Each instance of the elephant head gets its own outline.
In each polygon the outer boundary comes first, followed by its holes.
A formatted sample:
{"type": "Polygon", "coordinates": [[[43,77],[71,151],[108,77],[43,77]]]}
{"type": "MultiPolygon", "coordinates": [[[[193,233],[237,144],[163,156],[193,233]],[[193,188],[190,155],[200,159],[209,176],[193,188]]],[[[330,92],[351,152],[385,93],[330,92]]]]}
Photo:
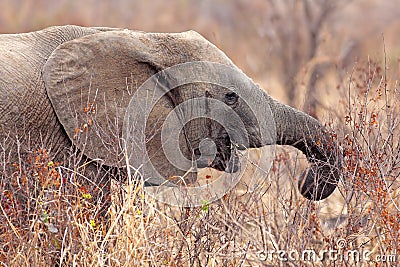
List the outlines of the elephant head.
{"type": "MultiPolygon", "coordinates": [[[[143,128],[145,149],[152,166],[162,176],[162,180],[149,180],[151,184],[158,184],[176,177],[183,177],[185,181],[193,182],[196,178],[196,172],[191,172],[172,163],[163,150],[164,141],[161,129],[166,125],[170,131],[178,131],[178,136],[166,144],[175,144],[177,153],[198,167],[211,167],[221,171],[232,172],[237,171],[237,158],[234,148],[256,148],[271,144],[292,145],[304,153],[311,164],[308,172],[299,183],[300,192],[308,199],[319,200],[328,196],[335,190],[339,175],[336,165],[337,159],[324,128],[317,120],[297,110],[282,104],[273,99],[242,73],[224,53],[200,35],[192,31],[180,33],[148,33],[125,30],[107,30],[65,41],[54,49],[44,63],[41,74],[51,106],[68,139],[91,159],[101,159],[106,165],[121,167],[126,165],[126,143],[136,139],[123,140],[124,123],[127,108],[133,109],[130,103],[134,95],[139,107],[146,106],[156,90],[152,90],[151,86],[137,95],[138,88],[149,82],[163,92],[148,112],[145,128],[143,128]],[[179,83],[171,72],[164,72],[175,66],[194,62],[211,62],[235,71],[233,76],[212,68],[202,69],[203,65],[196,63],[194,69],[176,74],[181,78],[186,75],[201,76],[197,83],[179,83]],[[263,126],[258,123],[262,115],[267,123],[263,126]],[[231,86],[221,86],[221,82],[212,82],[215,79],[231,86]],[[253,102],[243,101],[252,95],[253,102]],[[254,105],[259,110],[267,113],[254,112],[254,105]],[[221,120],[215,120],[212,114],[217,114],[221,120]],[[266,133],[270,138],[262,138],[266,133]],[[204,79],[211,82],[203,83],[204,79]],[[190,103],[189,107],[184,105],[190,103]]],[[[136,157],[144,152],[135,148],[131,153],[136,157]]],[[[128,129],[134,129],[139,125],[130,125],[128,129]]]]}

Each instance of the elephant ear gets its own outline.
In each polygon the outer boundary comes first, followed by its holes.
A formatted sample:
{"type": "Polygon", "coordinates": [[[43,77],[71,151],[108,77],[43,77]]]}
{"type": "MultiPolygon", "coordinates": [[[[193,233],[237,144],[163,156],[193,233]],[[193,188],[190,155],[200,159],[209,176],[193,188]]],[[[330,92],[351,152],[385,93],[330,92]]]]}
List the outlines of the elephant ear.
{"type": "MultiPolygon", "coordinates": [[[[121,167],[125,165],[124,146],[121,141],[123,123],[125,112],[130,101],[137,88],[151,76],[169,65],[158,53],[162,46],[159,41],[160,37],[154,38],[141,32],[125,31],[114,31],[96,34],[69,41],[59,46],[51,55],[44,66],[42,73],[47,92],[58,118],[71,141],[89,158],[102,160],[105,165],[121,167]]],[[[173,101],[168,97],[162,97],[149,117],[150,125],[155,128],[160,127],[168,114],[173,110],[173,101]]],[[[154,165],[165,178],[177,175],[183,175],[182,171],[170,165],[160,149],[153,149],[149,157],[154,159],[154,165]]],[[[153,148],[161,148],[160,133],[152,133],[152,137],[148,144],[153,148]]]]}

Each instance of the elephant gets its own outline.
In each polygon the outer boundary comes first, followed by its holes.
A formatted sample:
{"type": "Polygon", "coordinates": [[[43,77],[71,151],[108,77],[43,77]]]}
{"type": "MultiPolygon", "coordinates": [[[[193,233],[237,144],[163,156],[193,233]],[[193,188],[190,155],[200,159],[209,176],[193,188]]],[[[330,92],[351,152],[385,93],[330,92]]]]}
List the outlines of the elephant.
{"type": "MultiPolygon", "coordinates": [[[[176,33],[149,33],[124,29],[67,25],[47,28],[36,32],[0,35],[0,141],[4,160],[10,162],[36,147],[45,147],[57,158],[65,160],[68,149],[74,148],[82,152],[84,156],[111,168],[126,168],[126,148],[122,139],[125,113],[135,92],[154,75],[179,64],[195,62],[211,62],[226,66],[244,75],[238,67],[217,47],[195,31],[176,33]]],[[[168,114],[181,104],[199,97],[206,99],[206,109],[213,109],[212,99],[223,103],[240,118],[246,133],[247,146],[238,149],[257,148],[272,144],[292,146],[300,150],[311,164],[298,185],[300,192],[305,198],[317,201],[328,197],[335,189],[339,180],[339,157],[330,143],[329,135],[323,125],[311,116],[275,100],[250,79],[246,77],[246,82],[240,86],[241,94],[237,94],[234,81],[231,88],[223,88],[216,84],[191,83],[170,88],[154,105],[148,115],[148,120],[144,130],[147,137],[146,150],[155,168],[165,180],[178,176],[189,182],[196,181],[196,172],[187,173],[170,162],[162,150],[162,137],[159,128],[169,119],[168,114]],[[274,141],[264,141],[261,137],[260,128],[249,104],[242,100],[242,94],[251,95],[255,92],[259,93],[256,106],[268,108],[275,123],[273,131],[274,141]]],[[[174,140],[183,156],[192,161],[200,158],[207,147],[201,149],[201,141],[207,139],[213,144],[215,157],[210,162],[198,160],[198,167],[208,167],[227,172],[237,172],[237,163],[234,145],[238,145],[219,123],[207,117],[197,117],[183,123],[180,133],[174,140]]],[[[160,86],[170,87],[171,80],[159,77],[160,86]]],[[[207,71],[207,78],[216,74],[211,71],[207,71]]],[[[232,79],[227,75],[223,79],[232,79]]],[[[230,131],[235,133],[235,126],[230,131]]]]}

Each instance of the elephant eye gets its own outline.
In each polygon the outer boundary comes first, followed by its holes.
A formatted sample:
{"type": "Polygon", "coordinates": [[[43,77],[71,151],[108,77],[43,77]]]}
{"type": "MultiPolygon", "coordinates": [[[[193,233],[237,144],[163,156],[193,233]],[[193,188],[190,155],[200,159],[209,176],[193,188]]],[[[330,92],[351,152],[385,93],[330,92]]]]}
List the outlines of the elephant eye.
{"type": "Polygon", "coordinates": [[[225,95],[225,101],[228,105],[232,105],[236,103],[237,103],[239,97],[236,93],[232,92],[230,92],[225,95]]]}

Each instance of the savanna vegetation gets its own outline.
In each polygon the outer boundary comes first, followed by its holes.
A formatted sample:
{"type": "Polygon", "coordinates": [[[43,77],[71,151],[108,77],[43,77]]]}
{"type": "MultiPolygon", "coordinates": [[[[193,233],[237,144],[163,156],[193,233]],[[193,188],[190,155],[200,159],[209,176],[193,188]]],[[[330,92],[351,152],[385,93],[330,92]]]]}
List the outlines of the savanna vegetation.
{"type": "MultiPolygon", "coordinates": [[[[51,25],[68,24],[113,26],[148,31],[170,31],[197,30],[224,51],[250,77],[276,98],[303,110],[323,121],[329,130],[332,144],[342,153],[341,179],[337,191],[325,201],[313,202],[302,198],[297,189],[297,181],[307,167],[306,159],[294,149],[276,147],[271,170],[262,176],[258,188],[249,187],[249,181],[257,167],[252,164],[259,156],[259,150],[252,150],[244,155],[249,163],[240,182],[220,200],[192,208],[175,207],[159,202],[148,196],[140,181],[140,174],[133,172],[115,174],[126,181],[113,181],[110,193],[103,190],[106,183],[102,177],[86,177],[80,174],[84,166],[77,164],[80,151],[71,151],[70,165],[54,161],[52,153],[45,148],[33,149],[29,156],[16,162],[6,162],[4,151],[0,148],[0,265],[5,266],[397,266],[400,262],[400,125],[399,95],[400,51],[397,1],[335,1],[253,1],[158,1],[150,2],[120,0],[110,1],[28,1],[4,1],[0,3],[0,33],[30,31],[51,25]]],[[[205,182],[218,174],[205,168],[201,174],[205,182]]]]}

